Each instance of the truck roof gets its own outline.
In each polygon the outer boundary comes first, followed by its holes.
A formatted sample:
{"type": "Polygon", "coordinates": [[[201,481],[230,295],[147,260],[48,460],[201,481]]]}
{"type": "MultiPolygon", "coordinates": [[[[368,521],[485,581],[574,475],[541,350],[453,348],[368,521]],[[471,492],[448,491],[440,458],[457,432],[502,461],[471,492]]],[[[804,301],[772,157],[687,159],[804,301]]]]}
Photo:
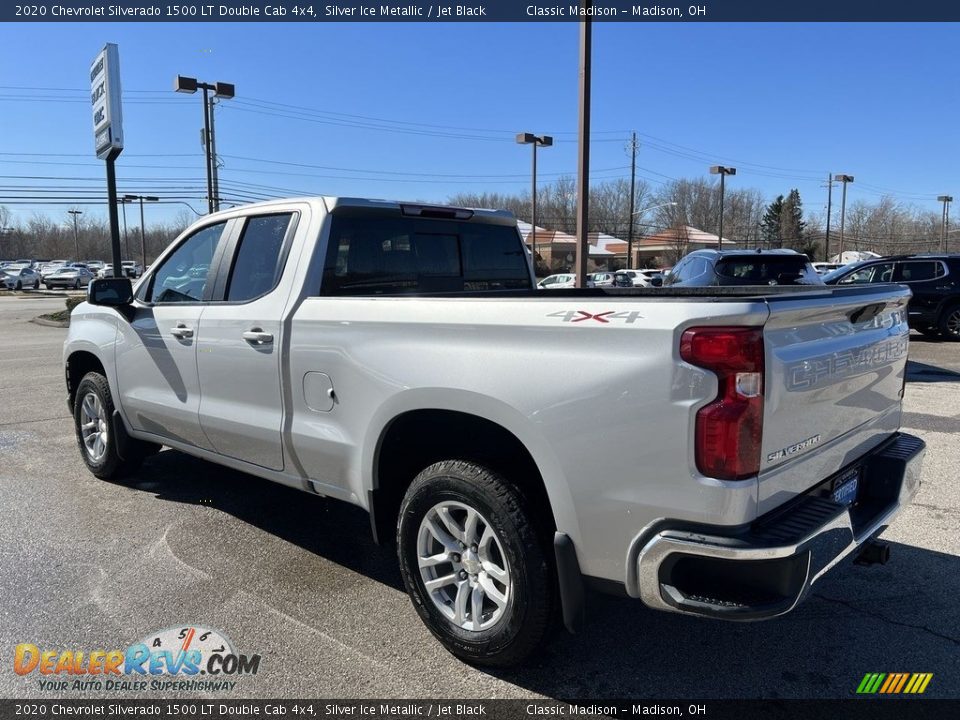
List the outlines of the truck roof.
{"type": "Polygon", "coordinates": [[[481,208],[469,208],[440,203],[426,203],[419,201],[403,201],[380,199],[334,196],[301,196],[299,197],[281,198],[241,205],[216,213],[212,215],[228,215],[295,202],[308,202],[312,204],[320,204],[329,212],[342,208],[354,208],[387,211],[394,210],[410,216],[441,218],[448,216],[452,219],[465,220],[474,219],[493,224],[516,225],[516,217],[510,211],[481,208]]]}

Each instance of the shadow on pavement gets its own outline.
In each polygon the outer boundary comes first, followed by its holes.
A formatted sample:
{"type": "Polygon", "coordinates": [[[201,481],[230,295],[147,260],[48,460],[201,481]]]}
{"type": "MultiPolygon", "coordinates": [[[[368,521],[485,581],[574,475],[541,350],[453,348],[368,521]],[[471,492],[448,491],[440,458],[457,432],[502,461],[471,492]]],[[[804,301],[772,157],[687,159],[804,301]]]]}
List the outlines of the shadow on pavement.
{"type": "MultiPolygon", "coordinates": [[[[820,582],[796,611],[778,619],[757,623],[731,623],[692,618],[647,610],[639,601],[596,594],[588,596],[588,623],[576,637],[559,630],[554,641],[522,668],[486,672],[533,692],[562,699],[683,698],[850,698],[866,672],[934,672],[926,697],[960,697],[960,615],[956,611],[956,598],[960,596],[960,558],[894,542],[889,565],[864,568],[845,560],[820,582]]],[[[147,460],[130,486],[168,501],[210,506],[394,589],[403,590],[393,550],[373,544],[367,514],[359,508],[290,489],[168,449],[147,460]]],[[[939,519],[951,526],[956,519],[943,515],[939,519]]]]}
{"type": "Polygon", "coordinates": [[[960,381],[960,372],[958,372],[929,364],[908,359],[906,371],[906,378],[907,382],[955,382],[960,381]]]}

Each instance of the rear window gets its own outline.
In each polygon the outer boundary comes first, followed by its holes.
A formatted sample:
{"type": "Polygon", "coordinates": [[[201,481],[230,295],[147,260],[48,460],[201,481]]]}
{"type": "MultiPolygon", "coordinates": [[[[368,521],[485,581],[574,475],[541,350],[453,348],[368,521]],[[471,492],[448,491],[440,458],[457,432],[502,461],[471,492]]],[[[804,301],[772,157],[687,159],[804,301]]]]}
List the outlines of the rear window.
{"type": "Polygon", "coordinates": [[[805,256],[768,256],[737,257],[723,258],[717,262],[716,271],[719,276],[739,283],[751,285],[784,284],[792,284],[806,281],[809,262],[805,256]]]}
{"type": "Polygon", "coordinates": [[[394,216],[334,214],[321,289],[321,295],[372,295],[522,289],[531,288],[526,252],[515,227],[474,222],[394,216]]]}

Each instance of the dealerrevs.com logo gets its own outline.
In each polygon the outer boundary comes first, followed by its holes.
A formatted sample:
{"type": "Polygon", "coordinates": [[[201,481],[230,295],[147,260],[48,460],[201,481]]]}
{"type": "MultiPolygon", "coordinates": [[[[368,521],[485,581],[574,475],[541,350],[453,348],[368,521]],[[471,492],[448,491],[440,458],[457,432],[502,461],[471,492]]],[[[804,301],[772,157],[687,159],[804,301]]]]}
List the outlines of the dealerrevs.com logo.
{"type": "Polygon", "coordinates": [[[14,650],[14,670],[17,675],[37,678],[39,690],[48,691],[81,690],[99,691],[228,691],[236,687],[236,676],[258,674],[262,658],[259,654],[247,655],[236,652],[233,645],[222,632],[194,625],[183,625],[154,632],[123,650],[82,650],[70,648],[44,648],[32,643],[19,643],[14,650]]]}

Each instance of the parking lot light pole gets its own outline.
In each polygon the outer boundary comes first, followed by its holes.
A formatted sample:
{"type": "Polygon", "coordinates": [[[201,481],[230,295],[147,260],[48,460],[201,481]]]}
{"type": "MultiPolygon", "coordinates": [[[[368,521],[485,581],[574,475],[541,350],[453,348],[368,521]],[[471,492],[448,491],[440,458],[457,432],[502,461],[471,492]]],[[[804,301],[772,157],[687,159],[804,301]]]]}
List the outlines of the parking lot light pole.
{"type": "Polygon", "coordinates": [[[717,165],[710,168],[710,174],[720,174],[720,203],[719,228],[717,246],[717,251],[722,250],[723,232],[724,200],[725,194],[725,177],[728,175],[736,175],[736,168],[717,165]]]}
{"type": "Polygon", "coordinates": [[[947,246],[947,237],[949,221],[949,205],[953,200],[953,196],[942,195],[937,198],[939,202],[943,203],[942,221],[941,228],[941,252],[946,252],[947,246]]]}
{"type": "Polygon", "coordinates": [[[197,81],[197,79],[178,75],[175,81],[174,90],[178,92],[192,94],[202,88],[204,126],[203,133],[205,155],[208,204],[209,213],[219,211],[219,199],[214,191],[213,182],[216,159],[213,152],[214,144],[211,119],[212,113],[211,99],[209,93],[212,89],[215,98],[228,99],[235,97],[235,84],[220,82],[212,84],[197,81]]]}
{"type": "Polygon", "coordinates": [[[145,237],[144,211],[143,202],[155,202],[159,201],[159,197],[153,196],[146,196],[129,194],[125,194],[123,198],[124,202],[134,202],[139,201],[140,206],[141,226],[141,272],[145,272],[146,266],[145,237]]]}
{"type": "Polygon", "coordinates": [[[533,149],[532,156],[532,186],[531,249],[534,271],[536,273],[536,260],[537,256],[536,249],[537,203],[537,150],[538,146],[545,147],[550,147],[553,143],[553,138],[547,135],[537,136],[532,133],[518,133],[515,141],[519,144],[531,144],[533,149]]]}
{"type": "Polygon", "coordinates": [[[76,259],[75,262],[81,261],[78,238],[78,216],[82,214],[83,211],[72,209],[67,212],[73,216],[75,246],[76,259]]]}
{"type": "Polygon", "coordinates": [[[845,227],[845,207],[847,188],[847,184],[854,181],[854,177],[846,174],[839,174],[834,176],[835,181],[841,182],[842,186],[841,213],[840,229],[839,250],[838,256],[842,263],[842,256],[844,249],[845,227]]]}

